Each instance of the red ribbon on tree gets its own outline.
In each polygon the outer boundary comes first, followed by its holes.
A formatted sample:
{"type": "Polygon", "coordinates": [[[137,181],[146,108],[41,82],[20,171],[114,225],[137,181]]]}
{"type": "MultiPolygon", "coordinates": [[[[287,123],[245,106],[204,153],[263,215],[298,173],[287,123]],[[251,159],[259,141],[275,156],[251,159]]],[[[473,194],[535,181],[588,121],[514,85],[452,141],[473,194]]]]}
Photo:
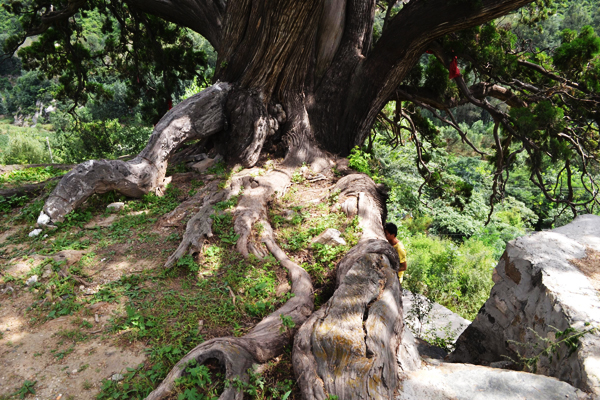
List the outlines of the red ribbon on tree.
{"type": "Polygon", "coordinates": [[[460,76],[460,71],[457,64],[457,57],[455,56],[451,62],[449,66],[449,79],[451,80],[459,76],[460,76]]]}
{"type": "Polygon", "coordinates": [[[169,100],[168,103],[168,110],[171,110],[173,106],[172,100],[169,100]]]}

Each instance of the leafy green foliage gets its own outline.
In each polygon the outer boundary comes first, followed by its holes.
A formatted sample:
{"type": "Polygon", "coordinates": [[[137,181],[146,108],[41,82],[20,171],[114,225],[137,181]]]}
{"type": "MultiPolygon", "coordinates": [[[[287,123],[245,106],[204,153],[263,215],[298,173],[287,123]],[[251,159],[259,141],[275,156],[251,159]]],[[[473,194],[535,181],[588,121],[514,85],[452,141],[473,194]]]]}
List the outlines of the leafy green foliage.
{"type": "Polygon", "coordinates": [[[128,125],[124,125],[117,119],[93,120],[89,122],[78,121],[68,117],[66,121],[61,121],[62,125],[58,125],[57,138],[57,150],[62,158],[71,162],[80,162],[90,158],[94,159],[113,158],[118,156],[137,153],[144,148],[151,133],[151,129],[135,121],[129,121],[128,125]]]}
{"type": "Polygon", "coordinates": [[[554,65],[560,70],[564,72],[570,77],[575,78],[596,55],[600,53],[600,38],[595,33],[591,26],[584,26],[579,33],[568,29],[564,30],[562,34],[562,45],[556,49],[553,59],[554,65]]]}
{"type": "Polygon", "coordinates": [[[493,250],[477,239],[471,239],[461,244],[455,244],[448,240],[419,235],[401,239],[407,249],[408,268],[404,278],[404,286],[410,291],[426,295],[429,299],[445,306],[467,318],[472,319],[488,296],[493,283],[491,279],[491,272],[496,263],[493,250]]]}
{"type": "Polygon", "coordinates": [[[0,187],[11,186],[17,186],[26,183],[33,183],[45,181],[53,177],[62,176],[69,171],[65,170],[57,169],[51,166],[39,167],[20,169],[16,169],[8,173],[0,175],[0,187]]]}
{"type": "MultiPolygon", "coordinates": [[[[211,372],[208,366],[204,365],[197,365],[197,361],[193,360],[185,366],[185,375],[175,381],[175,385],[178,390],[182,392],[178,396],[178,400],[211,400],[218,399],[218,395],[217,388],[220,382],[213,383],[211,376],[211,372]]],[[[215,374],[217,379],[222,378],[222,374],[218,372],[215,374]]]]}
{"type": "MultiPolygon", "coordinates": [[[[151,122],[155,122],[168,108],[168,104],[174,95],[183,94],[183,83],[202,73],[207,64],[206,53],[194,46],[195,39],[185,29],[154,16],[131,9],[125,4],[110,5],[96,0],[82,5],[78,13],[70,17],[69,24],[50,27],[28,46],[20,49],[19,54],[26,69],[39,70],[49,77],[57,77],[59,82],[54,95],[61,100],[69,98],[77,103],[86,103],[90,97],[110,99],[113,94],[106,86],[106,75],[110,74],[128,82],[127,102],[132,106],[140,102],[143,115],[151,122]]],[[[6,8],[18,16],[21,24],[27,29],[40,23],[38,10],[46,5],[39,2],[28,3],[12,2],[6,8]]],[[[15,49],[25,31],[21,31],[7,39],[5,47],[15,49]]],[[[59,2],[53,6],[60,10],[65,4],[59,2]]]]}
{"type": "Polygon", "coordinates": [[[0,212],[5,213],[10,212],[12,208],[19,207],[23,206],[29,199],[25,196],[12,195],[14,196],[6,197],[0,196],[0,212]]]}
{"type": "MultiPolygon", "coordinates": [[[[528,328],[529,333],[533,336],[533,340],[526,343],[522,343],[512,340],[508,341],[517,349],[517,359],[513,360],[509,357],[512,361],[523,367],[528,372],[535,373],[542,358],[545,358],[552,362],[553,358],[561,359],[570,357],[580,346],[580,338],[587,334],[597,332],[595,327],[578,330],[572,327],[568,327],[563,332],[555,327],[550,326],[554,331],[554,335],[546,337],[540,336],[535,330],[528,328]]],[[[586,322],[586,327],[590,324],[586,322]]]]}
{"type": "Polygon", "coordinates": [[[24,399],[27,395],[36,393],[34,386],[36,385],[37,381],[33,381],[25,380],[21,388],[19,388],[15,394],[16,395],[21,399],[24,399]]]}

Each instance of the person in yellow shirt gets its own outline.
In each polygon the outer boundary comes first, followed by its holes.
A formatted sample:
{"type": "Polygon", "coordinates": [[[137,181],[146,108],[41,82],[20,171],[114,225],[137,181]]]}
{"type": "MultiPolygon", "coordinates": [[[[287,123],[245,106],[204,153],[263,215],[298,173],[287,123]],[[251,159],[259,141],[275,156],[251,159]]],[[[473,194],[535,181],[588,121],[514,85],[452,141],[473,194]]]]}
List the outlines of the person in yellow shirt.
{"type": "Polygon", "coordinates": [[[398,277],[401,284],[403,281],[403,275],[407,268],[407,261],[406,257],[407,253],[402,243],[397,238],[397,226],[392,223],[386,223],[384,229],[385,236],[388,241],[396,250],[399,256],[400,261],[400,265],[398,275],[398,277]]]}

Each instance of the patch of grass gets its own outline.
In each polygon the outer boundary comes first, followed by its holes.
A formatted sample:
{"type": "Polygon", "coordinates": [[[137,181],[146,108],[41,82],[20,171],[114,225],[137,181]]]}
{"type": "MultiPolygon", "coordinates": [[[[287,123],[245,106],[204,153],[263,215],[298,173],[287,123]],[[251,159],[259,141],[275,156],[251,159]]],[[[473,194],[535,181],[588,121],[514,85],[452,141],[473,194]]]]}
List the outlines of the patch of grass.
{"type": "Polygon", "coordinates": [[[73,352],[75,348],[76,347],[72,346],[68,348],[60,351],[58,349],[54,349],[50,351],[57,359],[61,360],[73,352]]]}
{"type": "Polygon", "coordinates": [[[174,186],[168,184],[164,196],[157,196],[153,192],[143,196],[141,200],[127,203],[128,209],[135,211],[148,210],[150,215],[163,215],[175,209],[181,202],[185,195],[181,190],[174,186]]]}
{"type": "Polygon", "coordinates": [[[78,329],[72,330],[68,330],[62,329],[55,335],[69,341],[76,343],[77,343],[86,341],[89,337],[90,336],[78,329]]]}
{"type": "Polygon", "coordinates": [[[18,186],[24,183],[30,183],[41,182],[57,176],[61,176],[67,173],[69,171],[57,169],[51,166],[41,167],[29,168],[14,170],[4,174],[0,175],[0,188],[3,188],[7,186],[18,186]]]}
{"type": "Polygon", "coordinates": [[[21,196],[15,194],[14,196],[6,197],[0,196],[0,213],[9,213],[13,208],[20,207],[24,205],[29,201],[28,197],[23,195],[21,196]]]}

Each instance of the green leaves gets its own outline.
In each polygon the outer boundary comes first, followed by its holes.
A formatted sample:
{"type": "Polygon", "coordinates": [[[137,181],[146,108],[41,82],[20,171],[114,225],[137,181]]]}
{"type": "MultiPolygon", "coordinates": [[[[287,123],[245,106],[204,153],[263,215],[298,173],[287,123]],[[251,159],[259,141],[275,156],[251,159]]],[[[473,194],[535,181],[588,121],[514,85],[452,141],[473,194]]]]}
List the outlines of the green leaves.
{"type": "Polygon", "coordinates": [[[553,59],[554,64],[557,68],[571,77],[576,77],[585,71],[587,65],[594,57],[600,53],[600,38],[594,32],[592,26],[584,26],[581,31],[576,37],[576,32],[568,29],[564,30],[562,35],[563,43],[555,52],[553,59]]]}

